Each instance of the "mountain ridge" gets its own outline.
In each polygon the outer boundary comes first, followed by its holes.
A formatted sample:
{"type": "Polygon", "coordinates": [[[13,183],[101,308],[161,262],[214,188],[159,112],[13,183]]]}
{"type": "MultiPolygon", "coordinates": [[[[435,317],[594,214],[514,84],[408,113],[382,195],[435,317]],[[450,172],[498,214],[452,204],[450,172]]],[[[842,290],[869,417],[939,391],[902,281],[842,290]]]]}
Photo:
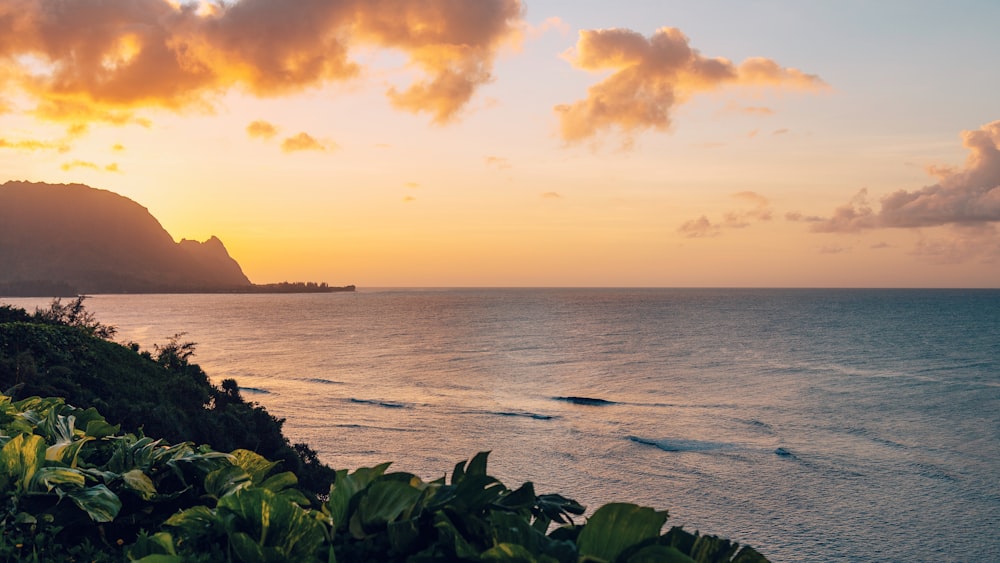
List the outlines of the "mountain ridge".
{"type": "Polygon", "coordinates": [[[214,236],[203,242],[186,239],[176,242],[146,207],[117,193],[80,184],[52,184],[41,182],[9,181],[0,185],[0,294],[15,295],[30,293],[50,294],[57,288],[60,295],[74,295],[78,293],[133,293],[214,292],[251,290],[255,287],[226,249],[221,240],[214,236]]]}

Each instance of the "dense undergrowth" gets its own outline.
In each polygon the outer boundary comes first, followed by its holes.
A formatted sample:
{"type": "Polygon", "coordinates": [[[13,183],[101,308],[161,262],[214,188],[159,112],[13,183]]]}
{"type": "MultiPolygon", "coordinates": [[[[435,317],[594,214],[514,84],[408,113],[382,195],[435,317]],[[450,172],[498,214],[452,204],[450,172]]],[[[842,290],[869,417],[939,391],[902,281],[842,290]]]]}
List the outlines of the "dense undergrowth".
{"type": "Polygon", "coordinates": [[[191,561],[506,561],[567,563],[585,561],[733,561],[741,563],[767,561],[755,551],[720,538],[689,533],[676,527],[664,530],[668,513],[627,503],[606,504],[584,520],[584,507],[560,495],[538,495],[530,482],[511,489],[487,473],[487,452],[457,464],[448,479],[426,482],[414,474],[388,472],[388,463],[351,472],[324,467],[306,445],[291,445],[281,432],[281,422],[260,406],[243,400],[234,380],[216,388],[190,359],[192,345],[175,339],[151,353],[110,341],[115,330],[94,320],[78,299],[67,306],[58,301],[35,313],[0,305],[0,389],[0,459],[0,561],[142,561],[148,563],[191,561]]]}

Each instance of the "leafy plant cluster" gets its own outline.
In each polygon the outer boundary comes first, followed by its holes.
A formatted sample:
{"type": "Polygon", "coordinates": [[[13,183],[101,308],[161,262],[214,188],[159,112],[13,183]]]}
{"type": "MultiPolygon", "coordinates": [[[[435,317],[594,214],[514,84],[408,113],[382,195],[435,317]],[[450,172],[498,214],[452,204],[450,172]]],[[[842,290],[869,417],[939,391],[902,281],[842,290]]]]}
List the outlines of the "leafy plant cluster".
{"type": "Polygon", "coordinates": [[[194,345],[175,339],[150,354],[105,340],[92,317],[71,311],[44,316],[0,306],[0,380],[26,391],[57,388],[89,401],[82,408],[62,397],[16,399],[0,393],[0,560],[172,563],[182,561],[270,562],[297,561],[483,561],[544,563],[690,561],[753,563],[767,560],[751,548],[674,527],[664,531],[667,512],[625,503],[606,504],[581,522],[585,507],[558,494],[537,495],[531,482],[512,490],[488,473],[486,451],[456,465],[448,477],[428,482],[410,473],[389,472],[390,463],[349,471],[324,467],[306,446],[291,447],[281,433],[281,423],[261,407],[242,401],[235,380],[214,388],[200,368],[188,361],[194,345]],[[126,415],[129,424],[110,424],[100,412],[106,407],[126,415]],[[229,428],[252,423],[258,415],[260,424],[230,438],[216,434],[229,428]],[[154,440],[152,428],[170,435],[154,440]]]}
{"type": "Polygon", "coordinates": [[[351,472],[339,471],[326,499],[319,503],[299,489],[296,474],[279,470],[279,464],[242,448],[226,454],[185,442],[173,444],[136,434],[121,434],[95,410],[67,406],[63,399],[30,397],[16,402],[0,394],[0,557],[8,561],[90,560],[165,563],[189,561],[273,562],[294,561],[486,561],[509,562],[714,561],[757,562],[766,560],[750,548],[673,528],[662,534],[668,513],[619,502],[599,508],[584,524],[572,522],[585,508],[559,495],[536,495],[531,482],[512,490],[487,473],[487,452],[456,465],[450,478],[427,482],[410,473],[387,473],[388,463],[351,472]]]}
{"type": "Polygon", "coordinates": [[[58,396],[79,407],[95,407],[128,432],[144,432],[173,442],[188,441],[208,445],[218,451],[247,449],[283,463],[284,467],[297,473],[306,489],[315,494],[325,494],[333,478],[333,470],[320,463],[315,452],[305,444],[291,444],[282,432],[283,419],[276,418],[261,406],[243,399],[236,380],[226,379],[216,387],[198,365],[190,361],[195,345],[178,335],[152,352],[142,351],[134,344],[124,345],[110,341],[116,330],[99,322],[83,307],[83,298],[79,297],[66,304],[56,298],[49,307],[30,314],[19,308],[0,305],[0,390],[8,390],[11,396],[58,396]]]}

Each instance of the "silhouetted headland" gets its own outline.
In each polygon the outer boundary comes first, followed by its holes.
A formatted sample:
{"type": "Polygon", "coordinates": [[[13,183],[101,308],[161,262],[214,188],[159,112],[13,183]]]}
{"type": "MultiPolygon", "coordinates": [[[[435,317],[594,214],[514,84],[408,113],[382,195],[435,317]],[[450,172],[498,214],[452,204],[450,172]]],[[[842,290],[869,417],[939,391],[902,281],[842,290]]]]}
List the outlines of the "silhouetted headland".
{"type": "Polygon", "coordinates": [[[213,236],[203,242],[185,239],[177,242],[143,206],[121,195],[79,184],[54,184],[10,181],[0,185],[0,295],[34,297],[119,293],[322,293],[355,290],[354,286],[330,286],[325,283],[308,282],[253,284],[219,239],[213,236]]]}

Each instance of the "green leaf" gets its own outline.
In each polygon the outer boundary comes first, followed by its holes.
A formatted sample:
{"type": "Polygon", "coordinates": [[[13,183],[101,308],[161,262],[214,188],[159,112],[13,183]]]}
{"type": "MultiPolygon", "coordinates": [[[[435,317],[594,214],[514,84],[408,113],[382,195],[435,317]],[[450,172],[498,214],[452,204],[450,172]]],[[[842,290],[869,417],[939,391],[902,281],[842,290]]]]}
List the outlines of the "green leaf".
{"type": "Polygon", "coordinates": [[[92,420],[86,423],[85,432],[86,436],[98,439],[103,438],[117,434],[120,430],[120,425],[112,425],[108,423],[103,419],[97,420],[92,420]]]}
{"type": "MultiPolygon", "coordinates": [[[[223,518],[231,541],[234,548],[243,549],[247,545],[243,535],[262,548],[271,548],[285,560],[298,560],[311,559],[324,540],[325,533],[319,521],[297,505],[280,498],[269,490],[258,488],[246,488],[220,499],[217,508],[218,513],[233,516],[223,518]]],[[[263,551],[267,555],[270,560],[270,551],[263,551]]]]}
{"type": "Polygon", "coordinates": [[[667,511],[656,511],[651,508],[625,503],[612,503],[603,506],[596,511],[586,523],[577,539],[577,544],[581,556],[608,562],[616,560],[623,551],[645,540],[658,537],[667,517],[667,511]]]}
{"type": "Polygon", "coordinates": [[[287,489],[294,487],[298,484],[298,478],[293,472],[282,472],[267,478],[261,483],[256,483],[259,487],[267,489],[275,493],[279,493],[287,489]]]}
{"type": "Polygon", "coordinates": [[[122,474],[121,477],[127,488],[137,493],[145,500],[149,500],[157,495],[156,489],[151,479],[141,469],[133,469],[122,474]]]}
{"type": "Polygon", "coordinates": [[[206,506],[198,505],[175,514],[168,518],[163,524],[178,529],[178,533],[181,537],[196,538],[212,532],[216,527],[220,525],[220,520],[216,514],[206,506]]]}
{"type": "Polygon", "coordinates": [[[213,471],[206,475],[204,482],[205,493],[219,499],[236,491],[251,485],[251,477],[243,468],[237,465],[225,465],[213,471]]]}
{"type": "Polygon", "coordinates": [[[490,451],[479,452],[479,453],[467,462],[459,462],[453,470],[451,482],[453,485],[459,483],[467,476],[486,476],[487,461],[490,451]]]}
{"type": "Polygon", "coordinates": [[[357,511],[353,518],[357,518],[365,532],[382,529],[390,522],[394,521],[405,511],[412,508],[413,504],[421,495],[421,491],[404,482],[396,481],[377,481],[370,486],[360,500],[357,511]]]}
{"type": "Polygon", "coordinates": [[[336,472],[336,479],[330,490],[329,498],[326,505],[328,511],[336,529],[345,529],[351,516],[350,512],[351,500],[355,495],[384,474],[390,463],[387,462],[372,468],[360,468],[350,475],[346,470],[340,470],[336,472]]]}
{"type": "Polygon", "coordinates": [[[255,452],[243,449],[238,449],[231,452],[234,464],[240,467],[250,476],[251,482],[255,485],[262,483],[267,476],[280,462],[270,461],[255,452]]]}
{"type": "Polygon", "coordinates": [[[96,522],[111,522],[116,517],[122,506],[119,498],[104,485],[100,484],[88,488],[70,491],[67,494],[79,508],[87,512],[91,519],[96,522]]]}
{"type": "Polygon", "coordinates": [[[6,443],[0,451],[0,490],[5,490],[12,485],[17,494],[22,494],[27,491],[35,472],[43,466],[46,446],[44,439],[37,435],[19,434],[6,443]]]}
{"type": "Polygon", "coordinates": [[[51,466],[39,468],[34,475],[29,489],[36,491],[42,489],[48,492],[57,487],[68,486],[73,489],[83,488],[85,484],[85,475],[80,471],[73,468],[51,466]]]}
{"type": "Polygon", "coordinates": [[[135,542],[128,550],[128,557],[132,560],[138,559],[144,561],[146,557],[155,555],[164,556],[177,556],[174,544],[173,536],[169,533],[165,532],[159,532],[150,536],[144,531],[140,531],[137,536],[135,542]]]}
{"type": "Polygon", "coordinates": [[[229,537],[230,545],[237,556],[237,560],[247,563],[266,563],[268,559],[262,546],[257,543],[247,534],[243,532],[234,532],[229,537]]]}

